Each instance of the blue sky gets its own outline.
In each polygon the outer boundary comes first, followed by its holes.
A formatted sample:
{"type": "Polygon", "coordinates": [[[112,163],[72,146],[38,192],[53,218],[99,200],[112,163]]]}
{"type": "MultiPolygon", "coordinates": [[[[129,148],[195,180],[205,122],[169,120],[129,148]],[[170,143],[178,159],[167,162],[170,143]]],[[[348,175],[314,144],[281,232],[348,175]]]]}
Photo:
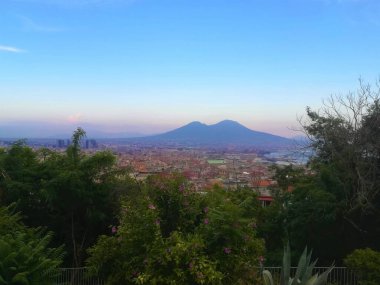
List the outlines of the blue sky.
{"type": "Polygon", "coordinates": [[[295,135],[289,128],[297,126],[296,117],[304,114],[306,106],[319,107],[322,99],[332,94],[343,94],[357,89],[359,76],[372,83],[380,76],[380,1],[373,0],[151,0],[0,0],[0,135],[40,136],[71,132],[78,125],[105,132],[159,133],[196,120],[211,124],[224,119],[236,120],[253,129],[288,136],[295,135]]]}

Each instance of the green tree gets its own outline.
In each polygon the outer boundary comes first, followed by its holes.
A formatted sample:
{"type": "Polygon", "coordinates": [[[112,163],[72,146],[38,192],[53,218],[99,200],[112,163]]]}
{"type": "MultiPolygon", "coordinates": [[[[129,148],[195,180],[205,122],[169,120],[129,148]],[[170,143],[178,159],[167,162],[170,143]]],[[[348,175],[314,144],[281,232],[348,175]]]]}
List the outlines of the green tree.
{"type": "Polygon", "coordinates": [[[57,245],[65,243],[67,254],[65,263],[69,266],[81,266],[86,256],[86,249],[93,244],[99,235],[110,231],[109,226],[114,220],[119,209],[117,189],[126,181],[126,173],[117,169],[115,156],[111,153],[106,151],[98,152],[92,155],[86,155],[81,150],[81,139],[85,136],[85,132],[80,128],[74,132],[72,140],[73,144],[63,153],[44,149],[35,151],[25,145],[25,142],[17,142],[7,149],[0,152],[0,203],[6,205],[15,202],[17,210],[22,213],[24,222],[29,226],[35,227],[43,226],[54,232],[54,241],[57,245]]]}
{"type": "Polygon", "coordinates": [[[368,248],[365,249],[356,249],[346,257],[344,261],[345,265],[351,269],[355,272],[359,279],[359,285],[373,285],[380,284],[380,252],[378,252],[368,248]]]}
{"type": "Polygon", "coordinates": [[[302,167],[298,167],[294,165],[290,164],[290,165],[283,166],[279,166],[275,165],[271,166],[271,169],[274,173],[273,177],[277,182],[278,186],[282,191],[286,191],[290,190],[289,187],[294,186],[297,182],[298,184],[301,180],[305,179],[305,169],[302,167]]]}
{"type": "Polygon", "coordinates": [[[264,251],[263,241],[256,237],[255,218],[256,208],[258,204],[254,194],[244,195],[238,191],[231,193],[221,189],[215,189],[209,192],[196,192],[181,175],[163,175],[150,177],[143,186],[138,199],[124,199],[118,228],[114,226],[114,236],[101,236],[96,245],[90,249],[90,256],[88,263],[94,275],[100,274],[109,284],[246,284],[253,281],[258,277],[256,267],[259,263],[259,257],[264,251]]]}
{"type": "Polygon", "coordinates": [[[314,154],[309,163],[307,172],[294,174],[294,170],[291,166],[283,168],[277,168],[274,176],[277,180],[280,189],[274,203],[265,211],[259,224],[260,235],[266,239],[269,257],[273,256],[273,260],[278,259],[279,255],[279,235],[283,239],[292,241],[292,247],[298,254],[306,244],[313,248],[320,261],[328,264],[335,260],[339,265],[345,256],[355,248],[368,247],[379,249],[380,223],[380,115],[379,98],[380,90],[375,90],[361,82],[360,88],[356,94],[351,93],[346,96],[332,96],[319,111],[314,111],[307,107],[307,119],[302,122],[303,130],[310,140],[310,146],[314,154]],[[284,192],[290,184],[294,190],[288,194],[284,192]]]}
{"type": "Polygon", "coordinates": [[[314,249],[313,253],[318,256],[319,262],[325,265],[331,264],[334,260],[339,261],[345,256],[346,252],[344,249],[345,239],[342,221],[342,213],[345,205],[338,199],[340,191],[340,187],[335,180],[334,176],[330,171],[326,170],[312,175],[304,174],[292,183],[293,191],[278,191],[274,201],[270,206],[264,209],[258,224],[259,234],[265,239],[268,252],[267,256],[269,265],[277,266],[281,263],[282,249],[281,244],[291,241],[291,245],[294,251],[297,255],[302,253],[303,249],[307,245],[314,249]]]}
{"type": "Polygon", "coordinates": [[[307,108],[308,121],[303,123],[304,130],[310,139],[312,147],[316,154],[312,161],[313,171],[318,172],[328,170],[332,173],[339,187],[327,187],[326,191],[335,194],[338,201],[344,203],[342,217],[345,233],[351,239],[344,244],[348,253],[355,248],[369,246],[379,249],[378,237],[380,233],[380,148],[379,140],[380,136],[379,120],[380,121],[379,90],[375,90],[361,82],[360,88],[356,94],[351,93],[345,97],[337,96],[333,97],[317,112],[307,108]]]}
{"type": "MultiPolygon", "coordinates": [[[[43,175],[43,170],[39,160],[38,154],[29,147],[26,146],[25,141],[20,141],[14,142],[10,148],[0,152],[0,205],[8,205],[14,202],[17,202],[17,210],[22,212],[29,221],[35,221],[38,220],[41,215],[41,208],[45,208],[44,203],[39,195],[41,186],[41,179],[43,175]]],[[[34,226],[41,225],[38,223],[36,225],[32,222],[31,225],[34,226]]]]}
{"type": "Polygon", "coordinates": [[[95,242],[98,235],[109,231],[109,227],[117,213],[119,208],[116,199],[114,188],[118,182],[118,172],[116,168],[115,157],[109,152],[99,152],[91,156],[85,155],[81,152],[80,144],[85,132],[80,128],[74,133],[72,139],[73,143],[62,155],[54,153],[47,157],[43,164],[48,170],[48,179],[43,181],[41,190],[44,198],[47,203],[47,210],[50,217],[49,228],[56,232],[61,239],[68,247],[69,256],[72,260],[72,266],[81,266],[85,257],[86,249],[95,242]]]}
{"type": "Polygon", "coordinates": [[[11,213],[9,207],[0,207],[0,284],[18,285],[39,284],[43,285],[54,284],[55,278],[59,273],[57,269],[62,264],[63,251],[63,247],[56,248],[48,247],[52,238],[52,233],[46,233],[40,229],[28,228],[21,223],[20,215],[11,213]]]}

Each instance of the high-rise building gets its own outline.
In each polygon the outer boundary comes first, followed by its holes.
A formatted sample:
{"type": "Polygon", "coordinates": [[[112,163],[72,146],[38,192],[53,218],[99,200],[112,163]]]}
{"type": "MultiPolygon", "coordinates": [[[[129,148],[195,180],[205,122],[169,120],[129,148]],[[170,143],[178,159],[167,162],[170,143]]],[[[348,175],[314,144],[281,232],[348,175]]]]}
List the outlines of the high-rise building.
{"type": "Polygon", "coordinates": [[[85,148],[88,149],[93,148],[97,148],[98,146],[97,142],[95,141],[97,140],[91,139],[87,139],[85,142],[85,148]]]}
{"type": "Polygon", "coordinates": [[[60,148],[64,148],[65,146],[65,140],[61,139],[58,139],[57,142],[57,147],[60,148]]]}

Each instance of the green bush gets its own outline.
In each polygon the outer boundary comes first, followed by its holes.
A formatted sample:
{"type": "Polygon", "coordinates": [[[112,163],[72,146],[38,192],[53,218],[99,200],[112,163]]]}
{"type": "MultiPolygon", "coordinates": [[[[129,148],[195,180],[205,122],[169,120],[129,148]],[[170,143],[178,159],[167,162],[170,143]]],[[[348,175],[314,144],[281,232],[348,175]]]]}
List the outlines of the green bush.
{"type": "Polygon", "coordinates": [[[34,284],[45,285],[52,284],[58,272],[57,269],[60,265],[62,261],[63,252],[62,248],[49,248],[48,246],[52,237],[52,233],[45,233],[40,229],[33,229],[25,227],[20,221],[19,215],[10,213],[9,208],[0,207],[0,285],[25,285],[34,284]]]}
{"type": "Polygon", "coordinates": [[[359,279],[359,285],[376,285],[380,284],[380,252],[378,252],[368,248],[365,249],[356,249],[349,255],[345,258],[344,262],[346,266],[355,271],[359,279]]]}
{"type": "Polygon", "coordinates": [[[181,176],[157,176],[149,179],[137,198],[127,199],[123,202],[119,226],[112,227],[113,236],[103,236],[99,238],[97,244],[89,250],[90,256],[88,264],[93,275],[102,277],[110,284],[247,284],[256,284],[257,272],[256,268],[259,264],[259,257],[263,254],[264,248],[263,241],[257,238],[254,218],[257,201],[253,194],[236,192],[230,193],[220,189],[215,189],[207,193],[199,193],[193,190],[181,176]]]}

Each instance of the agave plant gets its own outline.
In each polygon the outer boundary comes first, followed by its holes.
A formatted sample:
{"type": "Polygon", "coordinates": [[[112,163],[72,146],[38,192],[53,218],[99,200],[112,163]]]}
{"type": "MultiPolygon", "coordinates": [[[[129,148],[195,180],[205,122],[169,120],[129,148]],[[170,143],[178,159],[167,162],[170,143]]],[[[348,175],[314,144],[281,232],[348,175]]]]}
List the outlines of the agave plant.
{"type": "MultiPolygon", "coordinates": [[[[308,254],[307,246],[301,256],[299,260],[296,272],[294,278],[290,277],[291,261],[290,248],[289,243],[284,250],[283,263],[281,274],[280,285],[323,285],[327,283],[327,279],[328,275],[332,270],[334,266],[332,266],[320,275],[318,273],[313,276],[313,270],[316,264],[317,260],[311,262],[311,250],[308,254]]],[[[274,285],[274,281],[272,275],[269,270],[264,270],[263,275],[264,285],[274,285]]]]}

